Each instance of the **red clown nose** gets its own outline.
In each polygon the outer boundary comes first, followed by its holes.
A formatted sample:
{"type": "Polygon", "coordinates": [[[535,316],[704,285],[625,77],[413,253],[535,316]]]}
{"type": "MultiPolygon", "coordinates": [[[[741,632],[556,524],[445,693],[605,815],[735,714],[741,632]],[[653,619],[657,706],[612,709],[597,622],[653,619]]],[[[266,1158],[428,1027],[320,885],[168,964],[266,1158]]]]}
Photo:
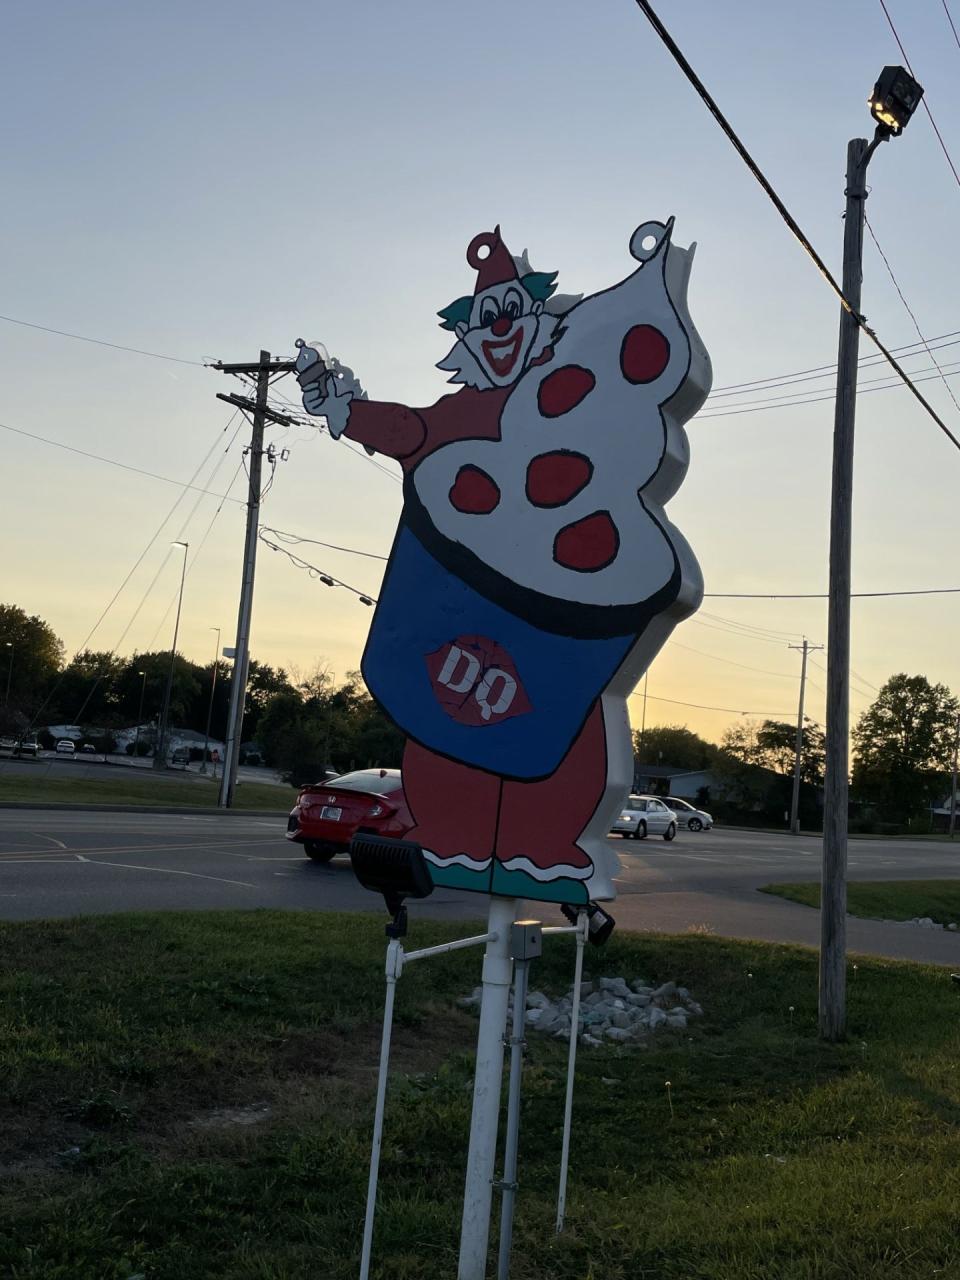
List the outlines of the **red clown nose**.
{"type": "Polygon", "coordinates": [[[512,257],[501,239],[499,224],[492,232],[480,233],[471,241],[466,254],[468,264],[478,272],[475,294],[476,296],[492,286],[519,279],[512,257]],[[486,254],[481,256],[479,250],[488,249],[486,254]]]}

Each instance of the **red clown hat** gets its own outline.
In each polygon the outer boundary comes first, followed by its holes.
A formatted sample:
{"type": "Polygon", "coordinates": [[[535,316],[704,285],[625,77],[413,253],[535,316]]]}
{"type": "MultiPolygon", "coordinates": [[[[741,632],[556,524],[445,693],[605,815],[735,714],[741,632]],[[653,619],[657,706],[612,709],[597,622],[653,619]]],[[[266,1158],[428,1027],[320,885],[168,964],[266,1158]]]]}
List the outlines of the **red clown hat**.
{"type": "Polygon", "coordinates": [[[501,240],[500,229],[498,224],[492,232],[479,233],[469,244],[466,255],[468,264],[478,272],[475,295],[479,294],[492,286],[519,279],[511,254],[501,240]],[[481,257],[478,251],[485,247],[489,252],[481,257]]]}

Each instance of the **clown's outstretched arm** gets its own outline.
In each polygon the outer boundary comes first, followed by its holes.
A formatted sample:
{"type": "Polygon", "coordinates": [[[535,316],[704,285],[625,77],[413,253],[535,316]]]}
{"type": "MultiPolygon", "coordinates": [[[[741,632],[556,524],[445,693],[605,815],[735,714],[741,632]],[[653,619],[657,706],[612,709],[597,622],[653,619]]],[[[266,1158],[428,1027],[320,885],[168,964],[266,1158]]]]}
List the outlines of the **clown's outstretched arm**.
{"type": "Polygon", "coordinates": [[[297,359],[297,376],[301,386],[304,407],[309,414],[325,418],[329,432],[336,440],[344,434],[371,450],[399,460],[411,455],[421,447],[426,437],[426,424],[417,412],[403,405],[367,400],[360,384],[350,369],[334,359],[324,364],[314,347],[302,346],[297,359]]]}

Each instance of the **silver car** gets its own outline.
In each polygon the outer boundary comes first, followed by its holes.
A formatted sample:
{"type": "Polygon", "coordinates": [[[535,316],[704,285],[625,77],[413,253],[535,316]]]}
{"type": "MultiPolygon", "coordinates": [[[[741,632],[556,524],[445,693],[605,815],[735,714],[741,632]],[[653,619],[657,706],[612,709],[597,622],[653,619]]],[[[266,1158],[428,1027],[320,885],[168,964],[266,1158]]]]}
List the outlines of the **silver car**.
{"type": "Polygon", "coordinates": [[[692,832],[697,832],[705,829],[709,830],[713,825],[712,815],[705,811],[698,809],[687,801],[676,797],[667,797],[666,802],[675,813],[679,828],[685,828],[692,832]]]}
{"type": "Polygon", "coordinates": [[[636,839],[644,839],[649,834],[662,836],[664,840],[671,841],[675,838],[678,827],[677,816],[661,798],[641,795],[630,795],[610,831],[636,839]]]}

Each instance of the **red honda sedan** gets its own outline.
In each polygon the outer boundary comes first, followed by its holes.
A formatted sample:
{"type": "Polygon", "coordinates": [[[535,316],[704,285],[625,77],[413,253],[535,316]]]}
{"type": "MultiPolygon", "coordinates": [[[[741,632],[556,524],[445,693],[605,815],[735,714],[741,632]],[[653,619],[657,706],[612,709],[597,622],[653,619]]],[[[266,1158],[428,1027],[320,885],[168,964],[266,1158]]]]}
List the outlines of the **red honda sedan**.
{"type": "Polygon", "coordinates": [[[303,786],[288,820],[286,838],[302,845],[307,856],[317,862],[329,862],[337,853],[347,851],[351,839],[360,826],[382,836],[401,838],[414,824],[405,801],[399,769],[369,769],[355,771],[321,784],[303,786]]]}

